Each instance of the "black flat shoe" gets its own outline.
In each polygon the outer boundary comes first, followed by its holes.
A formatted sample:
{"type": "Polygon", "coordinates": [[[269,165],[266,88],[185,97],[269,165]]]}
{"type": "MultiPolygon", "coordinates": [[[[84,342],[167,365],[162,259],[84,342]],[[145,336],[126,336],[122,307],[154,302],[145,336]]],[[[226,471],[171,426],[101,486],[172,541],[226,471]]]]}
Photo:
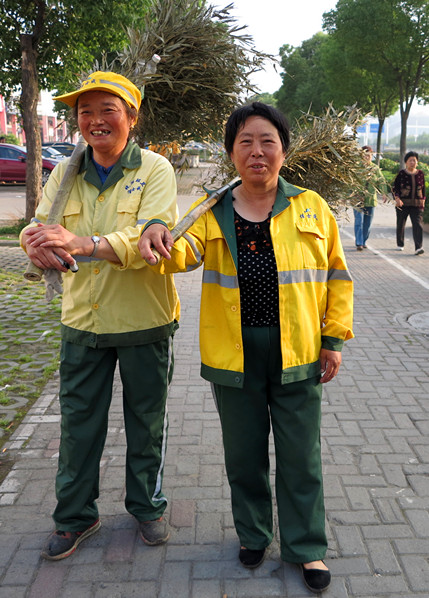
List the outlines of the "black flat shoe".
{"type": "Polygon", "coordinates": [[[305,569],[303,564],[299,564],[301,571],[303,576],[304,582],[308,589],[316,593],[321,592],[327,589],[331,582],[331,575],[329,570],[313,569],[305,569]]]}
{"type": "Polygon", "coordinates": [[[258,567],[263,562],[265,555],[265,549],[259,550],[253,550],[245,548],[241,548],[239,554],[239,559],[243,566],[247,568],[252,569],[258,567]]]}

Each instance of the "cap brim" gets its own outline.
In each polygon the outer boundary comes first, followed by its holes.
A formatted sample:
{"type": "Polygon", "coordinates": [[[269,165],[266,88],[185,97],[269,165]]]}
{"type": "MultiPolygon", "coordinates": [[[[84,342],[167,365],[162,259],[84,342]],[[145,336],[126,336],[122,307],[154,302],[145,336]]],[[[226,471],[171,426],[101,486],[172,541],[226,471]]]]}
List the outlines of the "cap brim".
{"type": "Polygon", "coordinates": [[[76,104],[77,98],[84,92],[78,91],[58,96],[54,96],[54,98],[53,99],[64,103],[71,107],[72,107],[76,104]]]}
{"type": "Polygon", "coordinates": [[[81,89],[64,95],[56,96],[52,99],[60,101],[66,104],[71,107],[74,107],[76,103],[79,96],[85,93],[93,91],[103,91],[120,98],[124,100],[128,105],[132,105],[136,107],[125,98],[123,94],[115,93],[111,86],[96,85],[85,89],[81,89]]]}

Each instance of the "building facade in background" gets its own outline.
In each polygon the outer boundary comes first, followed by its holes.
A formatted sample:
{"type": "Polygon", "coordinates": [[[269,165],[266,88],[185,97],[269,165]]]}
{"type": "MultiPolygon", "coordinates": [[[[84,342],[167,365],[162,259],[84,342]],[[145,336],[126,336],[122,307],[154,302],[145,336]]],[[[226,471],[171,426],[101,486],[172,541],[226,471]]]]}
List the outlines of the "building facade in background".
{"type": "MultiPolygon", "coordinates": [[[[412,140],[417,141],[418,137],[425,134],[429,134],[429,105],[422,105],[415,103],[412,107],[407,124],[407,150],[416,149],[412,147],[412,140]]],[[[395,114],[386,119],[382,132],[381,143],[381,151],[394,151],[399,149],[399,137],[401,130],[401,122],[399,110],[395,114]]],[[[357,129],[360,145],[370,145],[375,148],[379,126],[377,118],[370,118],[357,129]]],[[[419,151],[426,154],[429,153],[429,145],[423,148],[419,147],[419,151]]]]}
{"type": "MultiPolygon", "coordinates": [[[[39,117],[39,124],[42,142],[68,141],[75,142],[78,135],[70,135],[67,124],[63,119],[59,119],[53,109],[54,105],[50,92],[42,91],[39,96],[39,100],[37,110],[39,117]]],[[[25,134],[22,125],[19,108],[16,100],[12,99],[7,101],[0,94],[0,133],[7,134],[14,134],[19,140],[21,145],[25,145],[25,134]]]]}

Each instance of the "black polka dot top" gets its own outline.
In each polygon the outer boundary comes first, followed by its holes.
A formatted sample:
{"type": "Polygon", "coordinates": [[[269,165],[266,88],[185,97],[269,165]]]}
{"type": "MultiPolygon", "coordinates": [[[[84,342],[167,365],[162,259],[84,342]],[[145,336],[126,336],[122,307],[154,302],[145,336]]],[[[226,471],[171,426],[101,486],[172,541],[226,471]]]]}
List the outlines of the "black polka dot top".
{"type": "Polygon", "coordinates": [[[263,222],[252,222],[242,218],[234,209],[234,220],[236,233],[238,256],[238,278],[240,290],[241,318],[243,326],[279,326],[279,307],[277,267],[269,228],[270,224],[271,214],[263,222]]]}

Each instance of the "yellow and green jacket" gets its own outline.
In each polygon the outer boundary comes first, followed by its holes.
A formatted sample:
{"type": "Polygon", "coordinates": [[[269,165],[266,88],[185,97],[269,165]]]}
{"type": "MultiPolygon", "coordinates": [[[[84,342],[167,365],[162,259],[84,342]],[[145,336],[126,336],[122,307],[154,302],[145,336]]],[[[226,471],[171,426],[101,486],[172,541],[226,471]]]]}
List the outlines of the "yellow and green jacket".
{"type": "MultiPolygon", "coordinates": [[[[299,381],[320,374],[319,354],[322,347],[333,350],[341,350],[345,340],[352,338],[353,283],[347,268],[336,222],[327,204],[317,193],[296,187],[279,178],[279,184],[270,224],[270,229],[278,271],[282,365],[282,383],[299,381]]],[[[240,311],[240,295],[237,272],[237,254],[232,195],[230,190],[222,200],[204,215],[200,217],[173,247],[171,260],[163,260],[158,268],[165,273],[191,270],[203,264],[200,328],[201,375],[209,381],[230,386],[242,387],[245,374],[240,311]]]]}
{"type": "MultiPolygon", "coordinates": [[[[118,346],[143,344],[167,338],[177,326],[179,315],[179,302],[172,275],[163,277],[145,264],[136,246],[142,230],[149,218],[155,214],[171,227],[177,221],[176,183],[175,174],[168,160],[157,154],[140,148],[130,141],[119,159],[103,185],[91,159],[91,148],[87,150],[75,181],[60,224],[78,236],[98,235],[106,237],[122,263],[117,264],[101,259],[75,256],[80,271],[63,275],[62,336],[67,341],[94,347],[118,346]]],[[[52,172],[44,188],[43,197],[30,227],[46,221],[52,203],[69,161],[64,159],[52,172]]]]}

